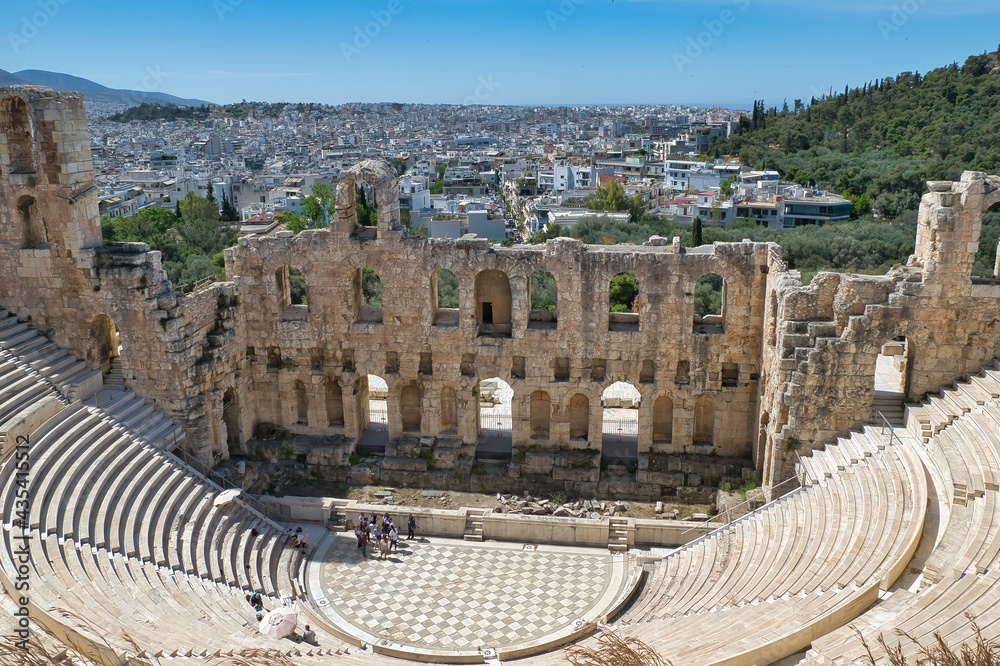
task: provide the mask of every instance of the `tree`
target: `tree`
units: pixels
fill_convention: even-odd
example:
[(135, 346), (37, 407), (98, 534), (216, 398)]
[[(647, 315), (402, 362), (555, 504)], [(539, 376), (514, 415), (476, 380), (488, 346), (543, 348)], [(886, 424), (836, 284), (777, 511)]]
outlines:
[(703, 236), (702, 221), (700, 217), (696, 216), (693, 220), (692, 227), (692, 240), (691, 247), (700, 247), (703, 243)]
[(208, 183), (207, 194), (206, 199), (212, 203), (216, 203), (216, 198), (214, 194), (214, 186), (210, 179)]
[(225, 222), (237, 222), (241, 221), (240, 214), (233, 205), (226, 194), (224, 194), (223, 199), (220, 219)]
[(276, 216), (276, 217), (281, 223), (285, 225), (286, 229), (297, 235), (307, 228), (306, 220), (303, 217), (292, 211), (285, 211)]
[(735, 176), (731, 176), (725, 179), (720, 182), (720, 195), (724, 197), (731, 197), (734, 192)]
[(303, 216), (316, 228), (324, 228), (329, 226), (335, 216), (336, 208), (336, 190), (329, 185), (322, 183), (313, 184), (311, 195), (303, 198), (302, 202)]
[(610, 307), (611, 312), (623, 313), (634, 312), (638, 312), (637, 301), (639, 290), (637, 277), (630, 273), (623, 273), (615, 276), (611, 281), (609, 293)]

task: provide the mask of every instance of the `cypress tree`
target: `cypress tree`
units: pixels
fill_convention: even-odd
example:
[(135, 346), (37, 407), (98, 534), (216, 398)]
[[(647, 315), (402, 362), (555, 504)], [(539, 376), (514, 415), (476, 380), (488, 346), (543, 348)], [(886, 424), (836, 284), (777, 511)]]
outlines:
[(692, 226), (692, 247), (698, 247), (703, 244), (702, 221), (700, 217), (696, 216), (693, 221)]

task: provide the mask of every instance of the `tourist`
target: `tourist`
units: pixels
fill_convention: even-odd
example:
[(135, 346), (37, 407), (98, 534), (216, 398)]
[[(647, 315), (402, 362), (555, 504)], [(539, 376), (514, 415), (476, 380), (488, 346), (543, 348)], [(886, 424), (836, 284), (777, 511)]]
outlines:
[(367, 531), (362, 531), (360, 538), (360, 547), (362, 551), (362, 557), (365, 558), (367, 557), (366, 551), (366, 547), (369, 539)]
[(415, 538), (415, 530), (417, 526), (415, 519), (412, 513), (408, 517), (407, 525), (408, 531), (408, 535), (407, 540), (411, 540)]
[(390, 522), (390, 530), (388, 535), (390, 546), (392, 550), (398, 550), (398, 532), (395, 527)]
[(298, 535), (298, 546), (302, 549), (303, 553), (305, 552), (308, 544), (308, 532), (303, 531)]
[(355, 534), (358, 541), (357, 549), (361, 549), (362, 545), (362, 534), (364, 533), (363, 529), (359, 524), (359, 527), (355, 530)]
[(306, 625), (303, 634), (303, 639), (306, 643), (314, 645), (316, 644), (315, 632), (312, 631), (309, 625)]
[(292, 548), (296, 548), (298, 545), (298, 539), (297, 535), (293, 533), (289, 533), (289, 546)]
[(248, 595), (248, 600), (252, 606), (262, 606), (263, 601), (261, 593), (259, 592), (253, 592), (252, 595)]
[(384, 559), (389, 556), (390, 549), (390, 545), (388, 535), (383, 534), (382, 538), (379, 542), (380, 555), (380, 559)]

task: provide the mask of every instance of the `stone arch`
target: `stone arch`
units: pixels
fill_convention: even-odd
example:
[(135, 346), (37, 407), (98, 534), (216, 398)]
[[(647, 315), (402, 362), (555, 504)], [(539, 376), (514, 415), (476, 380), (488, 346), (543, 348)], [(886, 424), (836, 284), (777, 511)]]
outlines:
[(422, 392), (419, 385), (412, 383), (405, 385), (401, 388), (399, 398), (401, 427), (404, 432), (417, 433), (421, 433), (422, 409)]
[(512, 301), (510, 281), (506, 273), (498, 270), (486, 270), (479, 273), (476, 278), (475, 288), (476, 300), (476, 316), (478, 328), (478, 335), (490, 337), (512, 337)]
[(477, 436), (476, 459), (509, 460), (512, 453), (513, 443), (513, 406), (515, 399), (513, 387), (503, 378), (499, 368), (487, 366), (479, 368), (481, 377), (487, 377), (478, 381), (475, 387), (477, 415)]
[(694, 445), (714, 445), (715, 431), (715, 407), (713, 397), (707, 394), (699, 397), (695, 403), (695, 411), (693, 441)]
[(325, 391), (325, 401), (328, 427), (336, 427), (345, 425), (343, 394), (343, 389), (336, 380), (329, 378), (326, 384)]
[(655, 401), (653, 407), (653, 419), (652, 438), (654, 442), (664, 443), (668, 443), (672, 441), (673, 422), (673, 403), (671, 399), (668, 395), (661, 395)]
[(366, 266), (356, 270), (354, 278), (354, 286), (355, 300), (357, 304), (357, 321), (369, 323), (383, 323), (383, 286), (379, 274), (372, 268)]
[(297, 380), (293, 383), (290, 398), (293, 411), (292, 415), (294, 418), (294, 424), (299, 425), (308, 425), (308, 393), (304, 384), (301, 380)]
[(375, 204), (378, 210), (377, 234), (387, 231), (402, 231), (400, 218), (397, 179), (395, 171), (388, 163), (378, 160), (363, 160), (342, 174), (337, 189), (337, 199), (335, 229), (340, 232), (355, 233), (358, 223), (356, 207), (357, 203), (356, 185), (362, 181), (370, 183), (375, 191)]
[(440, 396), (440, 434), (456, 434), (458, 427), (457, 400), (457, 395), (454, 389), (446, 386), (441, 389)]
[(574, 394), (570, 401), (569, 413), (570, 429), (570, 438), (586, 440), (589, 435), (590, 409), (590, 402), (588, 397), (581, 393)]
[(542, 270), (532, 272), (528, 281), (528, 300), (530, 309), (528, 327), (541, 329), (557, 327), (558, 313), (558, 288), (556, 279), (552, 273)]
[(628, 465), (635, 464), (638, 458), (639, 415), (643, 397), (637, 386), (630, 382), (619, 379), (609, 384), (601, 393), (602, 459), (609, 464), (621, 464)]
[(532, 439), (548, 439), (550, 435), (551, 409), (551, 400), (548, 393), (541, 390), (537, 390), (531, 394), (529, 410), (530, 430)]
[(458, 326), (460, 318), (460, 286), (457, 276), (451, 270), (440, 268), (431, 274), (431, 299), (433, 315), (433, 324), (437, 326)]
[(230, 456), (236, 455), (242, 453), (242, 441), (240, 425), (240, 407), (236, 389), (232, 387), (225, 391), (222, 401), (223, 407), (223, 422), (226, 428), (226, 438), (228, 451)]
[(23, 244), (25, 248), (31, 248), (48, 242), (47, 229), (38, 204), (34, 197), (26, 195), (19, 198), (17, 204), (17, 213), (21, 223), (23, 238)]
[(714, 273), (706, 273), (696, 281), (693, 292), (694, 308), (693, 333), (711, 334), (724, 332), (726, 308), (726, 281), (721, 275)]
[(110, 369), (112, 361), (120, 355), (120, 346), (117, 328), (113, 320), (107, 314), (99, 314), (92, 319), (89, 330), (89, 337), (87, 351), (87, 361), (89, 366), (94, 369), (106, 372)]
[(625, 272), (616, 275), (609, 281), (608, 300), (609, 320), (608, 331), (636, 332), (639, 330), (639, 304), (641, 293), (639, 280), (633, 273)]
[(0, 101), (0, 132), (6, 140), (6, 148), (7, 160), (6, 168), (8, 174), (31, 174), (37, 172), (37, 167), (34, 142), (34, 130), (28, 107), (24, 100), (15, 96), (10, 96)]

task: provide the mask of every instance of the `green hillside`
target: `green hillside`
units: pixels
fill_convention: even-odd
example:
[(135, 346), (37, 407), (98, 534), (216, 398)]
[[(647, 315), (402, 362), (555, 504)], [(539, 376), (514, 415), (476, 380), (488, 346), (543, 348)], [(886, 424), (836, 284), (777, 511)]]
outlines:
[(961, 67), (956, 63), (924, 74), (909, 72), (811, 100), (797, 100), (768, 108), (763, 101), (756, 104), (752, 116), (741, 119), (737, 135), (714, 140), (709, 156), (738, 155), (745, 164), (779, 170), (790, 181), (807, 183), (851, 197), (862, 197), (885, 217), (913, 220), (927, 180), (957, 180), (965, 169), (1000, 173), (1000, 71), (997, 52), (969, 57)]

